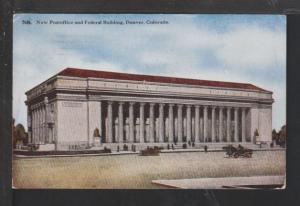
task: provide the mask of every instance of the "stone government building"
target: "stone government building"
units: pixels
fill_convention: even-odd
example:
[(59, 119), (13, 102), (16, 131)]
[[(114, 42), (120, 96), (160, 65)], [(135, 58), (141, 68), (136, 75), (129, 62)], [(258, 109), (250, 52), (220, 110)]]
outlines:
[(219, 146), (226, 144), (244, 144), (253, 145), (257, 140), (254, 135), (256, 129), (259, 133), (259, 140), (265, 142), (271, 142), (272, 120), (272, 106), (273, 100), (271, 92), (250, 84), (156, 76), (67, 68), (40, 84), (26, 92), (27, 98), (26, 104), (28, 109), (28, 131), (31, 144), (40, 146), (40, 150), (71, 150), (105, 146), (114, 149), (118, 146), (122, 149), (124, 144), (130, 145), (135, 144), (139, 150), (148, 146), (173, 144), (182, 145), (183, 143), (194, 142), (196, 148), (204, 145)]

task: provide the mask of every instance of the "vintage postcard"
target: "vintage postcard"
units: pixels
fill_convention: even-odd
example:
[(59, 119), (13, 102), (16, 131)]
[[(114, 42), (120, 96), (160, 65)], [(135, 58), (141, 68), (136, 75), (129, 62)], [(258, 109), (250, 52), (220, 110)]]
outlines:
[(282, 15), (253, 15), (147, 14), (15, 14), (13, 21), (13, 155), (13, 188), (153, 189), (160, 188), (201, 189), (285, 188), (286, 160), (286, 18)]

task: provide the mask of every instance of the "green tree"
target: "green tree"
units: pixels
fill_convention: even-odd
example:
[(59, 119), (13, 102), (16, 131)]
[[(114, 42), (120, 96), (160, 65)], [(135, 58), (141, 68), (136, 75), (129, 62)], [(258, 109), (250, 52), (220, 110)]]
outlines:
[(282, 126), (280, 131), (279, 132), (279, 136), (278, 141), (280, 146), (285, 146), (286, 142), (286, 137), (287, 139), (286, 134), (286, 125), (285, 125), (283, 126)]
[(278, 140), (278, 134), (274, 128), (272, 131), (272, 140), (277, 142)]
[(13, 146), (15, 149), (17, 142), (22, 142), (23, 144), (27, 144), (28, 142), (28, 135), (25, 130), (24, 126), (21, 124), (16, 124), (18, 125), (14, 126), (14, 119), (13, 122)]

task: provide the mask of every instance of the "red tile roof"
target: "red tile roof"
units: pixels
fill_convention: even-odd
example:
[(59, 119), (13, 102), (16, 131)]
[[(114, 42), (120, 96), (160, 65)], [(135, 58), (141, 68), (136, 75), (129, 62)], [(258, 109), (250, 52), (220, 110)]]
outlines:
[(143, 81), (152, 82), (178, 84), (196, 85), (201, 86), (220, 87), (227, 88), (246, 89), (260, 91), (270, 92), (258, 87), (251, 84), (245, 83), (227, 82), (217, 81), (203, 80), (195, 79), (181, 78), (161, 76), (148, 75), (134, 74), (114, 72), (102, 71), (90, 70), (74, 68), (67, 68), (57, 74), (61, 76), (79, 77), (88, 78), (88, 77), (101, 78), (113, 79), (126, 80)]

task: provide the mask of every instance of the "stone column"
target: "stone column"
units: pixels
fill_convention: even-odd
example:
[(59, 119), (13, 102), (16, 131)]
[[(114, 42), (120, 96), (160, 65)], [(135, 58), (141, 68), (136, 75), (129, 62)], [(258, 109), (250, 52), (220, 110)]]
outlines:
[(45, 97), (44, 100), (45, 108), (44, 106), (45, 110), (45, 114), (44, 118), (45, 126), (44, 124), (45, 132), (45, 141), (49, 143), (53, 143), (51, 142), (50, 141), (48, 126), (48, 122), (49, 110), (48, 97)]
[(38, 110), (39, 109), (35, 108), (35, 142), (37, 145), (38, 141)]
[(32, 143), (32, 114), (30, 110), (30, 106), (27, 106), (27, 117), (28, 133), (28, 142), (31, 143)]
[(40, 124), (39, 116), (40, 118), (39, 112), (39, 108), (36, 108), (36, 143), (39, 143), (39, 137), (40, 139), (39, 133), (40, 129), (39, 131), (39, 125), (40, 127), (39, 122)]
[(41, 104), (40, 109), (40, 118), (39, 123), (40, 127), (39, 125), (40, 129), (40, 134), (39, 137), (40, 135), (39, 141), (40, 139), (40, 143), (43, 143), (43, 108)]
[(245, 120), (246, 108), (242, 108), (242, 142), (246, 142), (246, 124)]
[(108, 126), (107, 137), (107, 143), (112, 143), (113, 139), (113, 121), (112, 106), (113, 102), (109, 101), (108, 100), (107, 115)]
[(216, 138), (215, 127), (215, 106), (213, 106), (212, 109), (212, 142), (216, 142)]
[(227, 142), (231, 142), (231, 109), (229, 106), (227, 109), (227, 126), (226, 130)]
[(37, 111), (37, 143), (40, 143), (40, 109), (38, 106)]
[(208, 129), (207, 131), (208, 127), (207, 129), (208, 125), (208, 106), (204, 106), (203, 115), (204, 113), (204, 142), (207, 142), (208, 134)]
[(44, 127), (45, 129), (45, 118), (44, 105), (42, 105), (41, 108), (41, 142), (44, 143), (45, 143), (45, 132), (44, 134), (45, 130)]
[(36, 145), (37, 141), (37, 110), (38, 109), (34, 108), (34, 142)]
[(174, 104), (169, 104), (169, 133), (168, 142), (172, 143), (174, 140), (174, 121), (173, 108)]
[(159, 142), (164, 142), (164, 104), (160, 103), (162, 104), (159, 104)]
[(41, 114), (42, 112), (41, 119), (41, 129), (42, 131), (41, 134), (42, 132), (41, 141), (44, 145), (45, 141), (45, 109), (43, 104), (41, 107)]
[(180, 142), (178, 143), (182, 142), (183, 132), (183, 126), (182, 111), (182, 106), (184, 105), (177, 105), (178, 111), (177, 109), (178, 121), (177, 119), (178, 125), (177, 124), (178, 128), (178, 137), (177, 142)]
[(234, 131), (234, 141), (237, 142), (239, 141), (238, 136), (238, 108), (234, 108), (234, 124), (235, 122), (234, 126), (235, 124)]
[(195, 141), (196, 143), (200, 142), (200, 125), (199, 121), (200, 115), (199, 105), (196, 105), (195, 108)]
[(134, 109), (133, 105), (134, 107), (134, 102), (130, 102), (129, 105), (129, 141), (130, 143), (134, 142)]
[(139, 133), (140, 143), (144, 143), (145, 141), (145, 135), (144, 137), (145, 132), (144, 113), (144, 107), (145, 103), (140, 103), (140, 129)]
[(41, 127), (42, 122), (41, 113), (41, 109), (39, 105), (38, 110), (38, 142), (41, 143), (42, 128)]
[(99, 105), (100, 109), (99, 122), (100, 123), (99, 128), (100, 132), (99, 130), (100, 136), (102, 139), (103, 137), (103, 133), (102, 129), (103, 131), (102, 124), (102, 120), (103, 122), (102, 115), (102, 103), (100, 100)]
[(149, 115), (149, 124), (150, 122), (149, 129), (150, 142), (154, 142), (154, 108), (155, 104), (154, 103), (150, 103), (150, 105), (149, 110), (150, 108)]
[(222, 142), (223, 140), (223, 107), (219, 107), (219, 142)]
[(44, 115), (44, 107), (42, 104), (41, 109), (41, 143), (45, 143), (44, 128), (44, 118), (45, 120)]
[(35, 141), (36, 145), (38, 142), (38, 110), (36, 106), (35, 106), (34, 110), (35, 116), (35, 139), (34, 137)]
[(192, 137), (191, 132), (192, 132), (191, 129), (192, 126), (191, 121), (191, 105), (187, 105), (187, 112), (186, 116), (187, 120), (187, 142), (190, 141), (191, 141), (191, 135)]
[(32, 128), (32, 143), (35, 143), (35, 139), (36, 137), (35, 134), (36, 136), (35, 131), (35, 122), (36, 120), (35, 115), (35, 111), (32, 107), (31, 109), (32, 119), (32, 124), (31, 122)]
[(44, 136), (44, 143), (46, 143), (47, 142), (48, 144), (47, 139), (47, 128), (46, 113), (46, 107), (44, 104), (43, 108), (44, 112), (43, 121), (43, 128), (44, 132), (43, 130)]
[(38, 142), (41, 143), (42, 135), (42, 126), (41, 128), (42, 122), (42, 115), (41, 108), (39, 105), (38, 112), (38, 132), (39, 130), (38, 135)]
[(119, 126), (118, 124), (119, 128), (118, 126), (119, 132), (119, 136), (118, 134), (119, 139), (118, 141), (119, 143), (123, 143), (124, 137), (124, 122), (123, 111), (123, 107), (124, 103), (123, 102), (119, 102), (118, 113), (118, 122)]
[(48, 138), (48, 133), (47, 118), (47, 107), (45, 103), (43, 106), (43, 126), (42, 124), (43, 128), (43, 143), (49, 143)]

